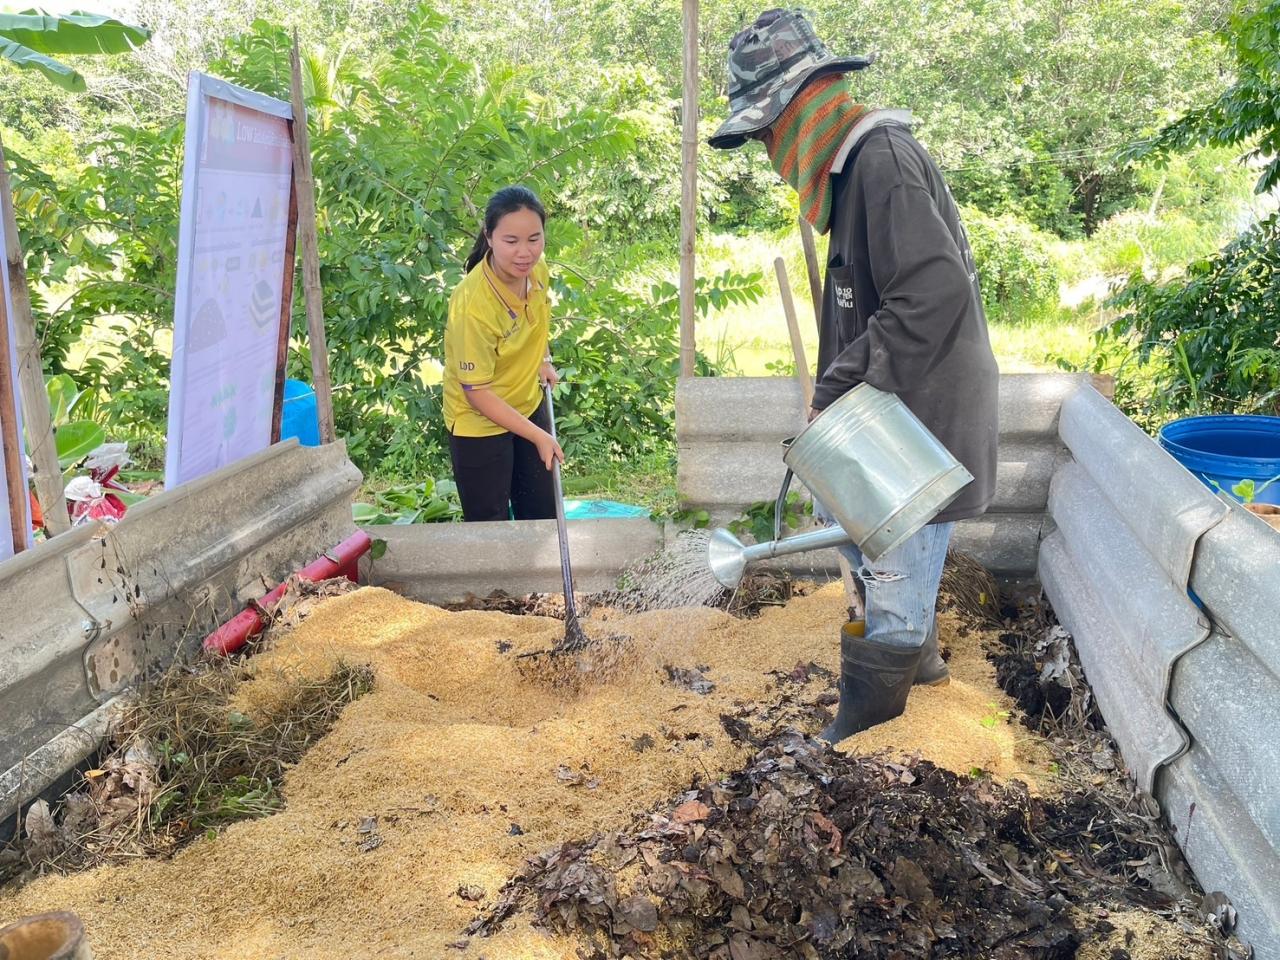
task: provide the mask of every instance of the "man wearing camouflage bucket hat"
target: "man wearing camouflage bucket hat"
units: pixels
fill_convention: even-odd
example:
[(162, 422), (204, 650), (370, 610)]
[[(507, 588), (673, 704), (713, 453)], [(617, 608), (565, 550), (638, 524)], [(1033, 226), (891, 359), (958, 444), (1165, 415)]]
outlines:
[(946, 684), (948, 667), (939, 655), (935, 614), (938, 586), (955, 521), (983, 515), (993, 498), (997, 448), (998, 371), (990, 346), (974, 261), (957, 209), (939, 168), (910, 132), (911, 116), (906, 111), (869, 109), (855, 101), (846, 75), (871, 65), (873, 58), (832, 56), (800, 11), (769, 10), (733, 38), (728, 50), (730, 116), (709, 140), (713, 148), (732, 149), (750, 140), (761, 140), (777, 173), (799, 193), (801, 214), (821, 233), (830, 233), (821, 315), (817, 382), (810, 419), (860, 382), (897, 395), (975, 478), (948, 507), (908, 541), (869, 565), (855, 547), (842, 548), (866, 590), (866, 623), (847, 624), (841, 633), (840, 701), (836, 718), (819, 735), (833, 743), (902, 713), (912, 684)]

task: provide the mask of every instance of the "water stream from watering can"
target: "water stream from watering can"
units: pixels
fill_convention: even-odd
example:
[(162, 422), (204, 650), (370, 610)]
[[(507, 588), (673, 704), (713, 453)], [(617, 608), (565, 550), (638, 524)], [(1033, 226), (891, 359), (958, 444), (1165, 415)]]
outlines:
[(683, 532), (661, 553), (633, 565), (621, 577), (617, 594), (608, 598), (613, 604), (633, 612), (684, 607), (708, 606), (722, 600), (727, 592), (715, 579), (708, 562), (709, 532), (693, 530)]

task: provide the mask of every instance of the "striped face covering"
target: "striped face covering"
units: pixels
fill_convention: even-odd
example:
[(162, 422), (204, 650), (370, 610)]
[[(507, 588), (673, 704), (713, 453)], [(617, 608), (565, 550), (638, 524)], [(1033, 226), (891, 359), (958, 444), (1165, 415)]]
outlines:
[(771, 127), (765, 142), (769, 157), (775, 170), (798, 193), (801, 214), (820, 233), (826, 233), (830, 225), (832, 195), (830, 169), (849, 132), (868, 110), (854, 101), (847, 81), (843, 75), (832, 74), (812, 80), (802, 88)]

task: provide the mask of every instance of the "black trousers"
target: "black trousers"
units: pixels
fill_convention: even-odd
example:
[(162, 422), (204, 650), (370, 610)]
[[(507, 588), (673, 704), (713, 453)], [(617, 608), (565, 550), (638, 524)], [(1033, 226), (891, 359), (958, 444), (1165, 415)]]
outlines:
[[(545, 468), (534, 444), (509, 432), (483, 438), (450, 435), (450, 450), (453, 469), (465, 522), (509, 520), (552, 519), (556, 514), (552, 473)], [(544, 430), (551, 430), (545, 400), (529, 419)]]

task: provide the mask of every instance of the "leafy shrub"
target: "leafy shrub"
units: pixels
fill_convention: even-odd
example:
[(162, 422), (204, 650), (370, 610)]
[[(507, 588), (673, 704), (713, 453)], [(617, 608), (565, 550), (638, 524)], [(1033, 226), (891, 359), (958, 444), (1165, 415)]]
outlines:
[(417, 483), (393, 485), (372, 494), (370, 502), (356, 502), (352, 504), (353, 520), (363, 525), (405, 524), (454, 521), (462, 519), (462, 511), (455, 482), (447, 480), (436, 480), (430, 477)]
[(1094, 370), (1117, 374), (1117, 400), (1132, 416), (1153, 427), (1174, 414), (1227, 412), (1280, 413), (1280, 316), (1274, 308), (1280, 297), (1280, 215), (1253, 226), (1219, 253), (1191, 263), (1182, 277), (1161, 284), (1137, 275), (1109, 303), (1123, 313), (1101, 333), (1091, 362)]
[[(1092, 363), (1099, 370), (1126, 348), (1136, 346), (1136, 355), (1117, 365), (1117, 398), (1134, 416), (1152, 425), (1171, 414), (1194, 412), (1277, 412), (1280, 408), (1280, 318), (1275, 307), (1280, 293), (1280, 213), (1251, 226), (1219, 252), (1189, 264), (1184, 276), (1164, 284), (1136, 274), (1111, 303), (1124, 312), (1102, 335)], [(1235, 58), (1236, 82), (1215, 100), (1177, 120), (1131, 153), (1168, 165), (1171, 154), (1202, 145), (1241, 149), (1261, 170), (1255, 189), (1262, 194), (1280, 183), (1280, 0), (1267, 0), (1259, 5), (1241, 5), (1222, 34)]]
[(992, 319), (1030, 319), (1057, 306), (1059, 275), (1045, 235), (1029, 224), (1010, 215), (993, 217), (967, 206), (961, 212), (979, 273), (985, 308)]
[[(556, 392), (557, 427), (567, 456), (596, 460), (647, 455), (673, 443), (674, 435), (674, 393), (679, 371), (679, 289), (668, 281), (653, 285), (646, 294), (632, 294), (601, 283), (594, 284), (569, 271), (557, 278), (556, 289), (561, 299), (554, 312), (559, 322), (551, 350), (566, 384)], [(761, 276), (725, 273), (714, 279), (697, 279), (696, 304), (700, 316), (732, 303), (753, 303), (762, 295)], [(702, 376), (717, 372), (705, 357), (698, 356), (697, 371)]]

